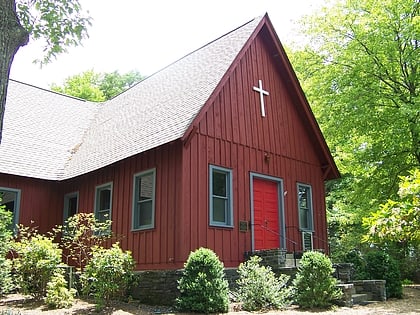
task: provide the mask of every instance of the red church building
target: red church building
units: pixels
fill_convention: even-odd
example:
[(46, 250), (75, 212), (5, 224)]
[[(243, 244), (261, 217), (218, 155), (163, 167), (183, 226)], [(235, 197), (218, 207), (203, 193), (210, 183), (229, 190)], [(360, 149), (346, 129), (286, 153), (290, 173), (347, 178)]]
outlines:
[(6, 106), (3, 137), (0, 147), (0, 191), (3, 203), (14, 215), (14, 222), (28, 225), (32, 222), (45, 232), (77, 212), (94, 212), (98, 219), (112, 218), (112, 232), (122, 236), (121, 247), (132, 251), (138, 270), (181, 269), (191, 250), (203, 247), (213, 249), (227, 267), (236, 267), (243, 261), (245, 252), (270, 249), (296, 250), (319, 249), (328, 252), (328, 243), (324, 181), (339, 177), (338, 170), (290, 63), (267, 15), (249, 22), (196, 50), (142, 81), (127, 91), (104, 103), (89, 102), (10, 80)]

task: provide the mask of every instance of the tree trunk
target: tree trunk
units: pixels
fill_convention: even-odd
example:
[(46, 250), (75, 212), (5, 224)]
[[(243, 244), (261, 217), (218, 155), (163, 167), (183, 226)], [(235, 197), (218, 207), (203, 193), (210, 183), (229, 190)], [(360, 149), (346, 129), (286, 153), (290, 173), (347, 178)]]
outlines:
[(29, 39), (29, 34), (26, 29), (23, 28), (16, 14), (16, 5), (15, 0), (0, 0), (0, 79), (0, 143), (2, 138), (3, 125), (3, 121), (5, 110), (6, 97), (11, 65), (14, 57), (19, 48), (27, 44)]

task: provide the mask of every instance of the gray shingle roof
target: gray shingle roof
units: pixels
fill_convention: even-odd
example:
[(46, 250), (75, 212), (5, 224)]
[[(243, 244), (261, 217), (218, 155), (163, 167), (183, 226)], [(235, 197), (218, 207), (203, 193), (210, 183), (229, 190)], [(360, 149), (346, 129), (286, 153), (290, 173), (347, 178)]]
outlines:
[(222, 78), (261, 20), (259, 17), (195, 51), (144, 80), (132, 88), (109, 101), (102, 104), (86, 102), (15, 82), (10, 82), (6, 107), (4, 131), (2, 142), (0, 146), (0, 173), (5, 173), (46, 179), (59, 180), (70, 178), (92, 171), (169, 142), (181, 138)]
[(10, 80), (8, 90), (2, 140), (0, 146), (0, 173), (4, 173), (44, 179), (60, 179), (64, 173), (64, 167), (71, 156), (73, 151), (81, 142), (84, 134), (91, 123), (98, 109), (97, 104), (66, 96), (15, 81)]

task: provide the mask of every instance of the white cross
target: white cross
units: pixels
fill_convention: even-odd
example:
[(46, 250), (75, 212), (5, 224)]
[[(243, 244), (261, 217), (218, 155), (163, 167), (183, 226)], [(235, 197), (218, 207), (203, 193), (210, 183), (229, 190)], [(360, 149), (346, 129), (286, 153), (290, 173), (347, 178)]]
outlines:
[(256, 87), (254, 85), (253, 90), (259, 92), (260, 96), (261, 110), (261, 116), (264, 117), (265, 117), (265, 112), (264, 99), (264, 95), (269, 95), (269, 92), (263, 89), (262, 86), (262, 80), (259, 80), (259, 85), (260, 86)]

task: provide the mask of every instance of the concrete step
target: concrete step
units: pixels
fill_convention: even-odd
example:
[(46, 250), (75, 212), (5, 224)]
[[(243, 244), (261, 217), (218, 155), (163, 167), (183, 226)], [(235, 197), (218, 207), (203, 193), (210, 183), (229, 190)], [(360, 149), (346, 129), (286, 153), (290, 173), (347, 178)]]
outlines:
[(300, 260), (298, 259), (294, 260), (296, 259), (290, 258), (286, 258), (285, 263), (285, 267), (298, 267), (299, 265)]
[(352, 294), (353, 304), (365, 304), (367, 303), (369, 299), (368, 294), (362, 293), (358, 294)]

